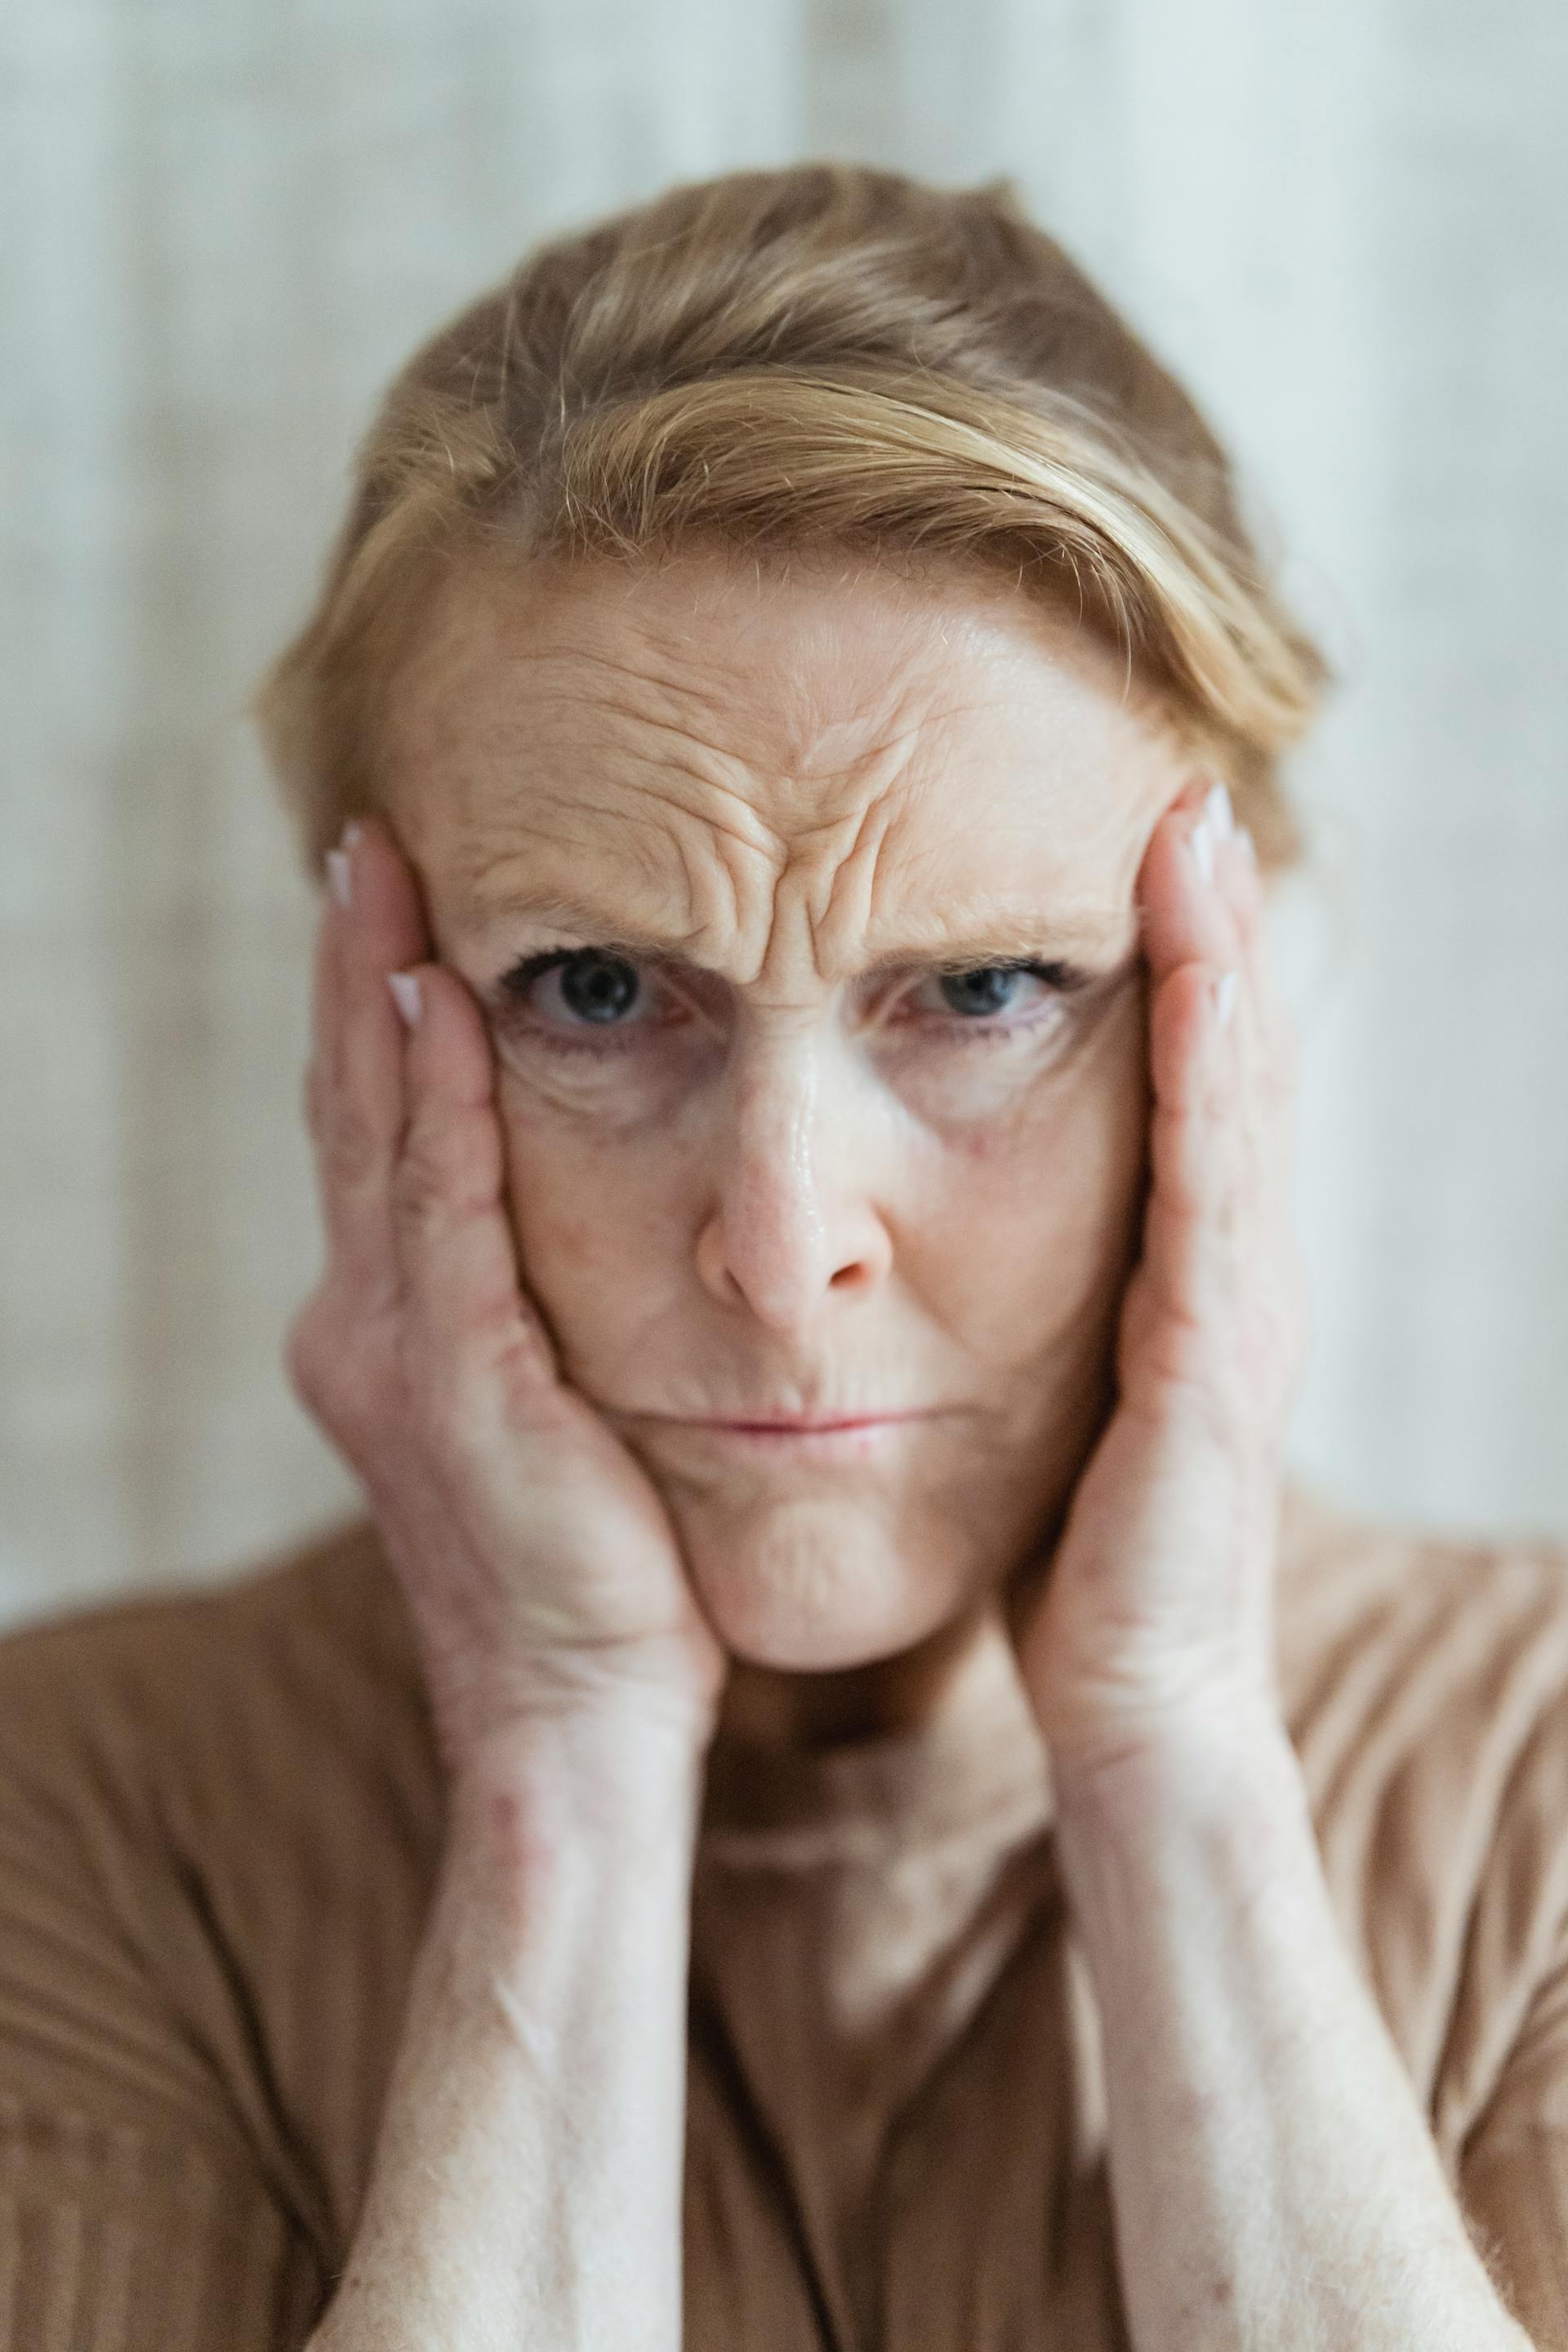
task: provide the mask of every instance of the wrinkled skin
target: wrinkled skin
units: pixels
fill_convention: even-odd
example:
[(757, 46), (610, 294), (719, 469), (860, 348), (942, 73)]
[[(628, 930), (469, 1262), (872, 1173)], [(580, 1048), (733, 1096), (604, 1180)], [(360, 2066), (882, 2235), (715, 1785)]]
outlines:
[[(447, 583), (385, 712), (386, 813), (419, 877), (437, 951), (483, 1005), (498, 1060), (507, 1195), (525, 1282), (554, 1339), (563, 1370), (637, 1455), (669, 1511), (700, 1603), (731, 1658), (723, 1721), (782, 1744), (906, 1723), (1007, 1654), (999, 1603), (1012, 1576), (1052, 1538), (1108, 1409), (1119, 1308), (1138, 1237), (1150, 1094), (1135, 882), (1153, 829), (1194, 772), (1118, 658), (991, 577), (952, 565), (921, 574), (831, 555), (763, 565), (721, 551), (687, 554), (651, 572), (468, 567)], [(680, 1418), (918, 1410), (846, 1459), (680, 1426)], [(559, 969), (510, 992), (500, 982), (521, 957), (640, 936), (663, 949), (584, 968), (617, 991), (614, 1019), (590, 1020)], [(993, 971), (1002, 955), (1036, 957), (1053, 970), (1009, 977), (979, 1013), (920, 960)], [(547, 899), (577, 901), (597, 924), (529, 910)]]

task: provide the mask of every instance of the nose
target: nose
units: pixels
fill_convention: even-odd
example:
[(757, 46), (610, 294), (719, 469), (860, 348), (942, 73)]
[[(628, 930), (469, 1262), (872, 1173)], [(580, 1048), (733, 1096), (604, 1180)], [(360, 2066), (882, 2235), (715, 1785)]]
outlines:
[(743, 1305), (763, 1323), (784, 1336), (806, 1337), (829, 1306), (870, 1296), (888, 1275), (893, 1247), (877, 1195), (877, 1170), (885, 1164), (878, 1106), (865, 1100), (865, 1082), (842, 1067), (818, 1036), (803, 1034), (755, 1044), (738, 1056), (730, 1073), (715, 1161), (714, 1193), (696, 1243), (698, 1272), (709, 1292), (729, 1306)]

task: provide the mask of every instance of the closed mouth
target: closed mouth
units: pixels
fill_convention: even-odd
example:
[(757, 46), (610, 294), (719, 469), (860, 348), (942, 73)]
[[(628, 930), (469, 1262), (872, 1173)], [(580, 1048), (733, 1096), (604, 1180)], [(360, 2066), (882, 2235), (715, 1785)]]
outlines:
[(792, 1418), (735, 1419), (714, 1417), (694, 1418), (688, 1425), (731, 1429), (762, 1433), (773, 1433), (796, 1434), (880, 1425), (887, 1423), (929, 1417), (926, 1410), (909, 1412), (891, 1412), (815, 1419)]

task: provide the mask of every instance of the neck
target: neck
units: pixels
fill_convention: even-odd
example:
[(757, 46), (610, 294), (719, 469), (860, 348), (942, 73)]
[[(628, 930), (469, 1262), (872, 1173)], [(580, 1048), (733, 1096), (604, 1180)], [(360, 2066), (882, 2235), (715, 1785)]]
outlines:
[(973, 1612), (942, 1627), (911, 1650), (852, 1668), (814, 1674), (769, 1668), (733, 1659), (721, 1702), (718, 1737), (785, 1751), (822, 1749), (864, 1738), (911, 1731), (994, 1687), (999, 1676), (1016, 1677), (1013, 1652), (994, 1595), (988, 1595)]

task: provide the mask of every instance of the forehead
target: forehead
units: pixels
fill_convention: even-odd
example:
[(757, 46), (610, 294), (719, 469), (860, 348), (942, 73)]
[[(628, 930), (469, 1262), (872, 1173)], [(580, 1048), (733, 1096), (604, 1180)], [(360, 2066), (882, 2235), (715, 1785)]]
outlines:
[(475, 565), (447, 583), (390, 694), (383, 739), (390, 811), (449, 922), (469, 931), (531, 900), (592, 900), (697, 955), (753, 937), (794, 901), (822, 952), (838, 931), (853, 959), (927, 934), (1049, 908), (1087, 949), (1122, 935), (1142, 846), (1181, 780), (1177, 744), (1156, 707), (1132, 686), (1121, 657), (995, 578), (963, 565), (916, 572), (837, 554), (759, 562), (730, 550), (685, 554), (654, 567)]

